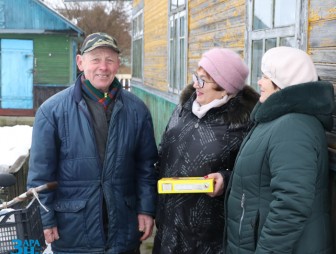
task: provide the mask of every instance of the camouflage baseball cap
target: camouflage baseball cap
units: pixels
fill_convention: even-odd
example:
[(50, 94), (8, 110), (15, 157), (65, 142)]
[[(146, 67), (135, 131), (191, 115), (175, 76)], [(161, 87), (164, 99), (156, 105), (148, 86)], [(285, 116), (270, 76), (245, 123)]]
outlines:
[(98, 47), (108, 47), (112, 48), (115, 52), (120, 53), (120, 51), (118, 47), (116, 39), (115, 39), (111, 36), (105, 33), (98, 32), (89, 35), (86, 37), (83, 43), (80, 51), (82, 55), (85, 53), (90, 51)]

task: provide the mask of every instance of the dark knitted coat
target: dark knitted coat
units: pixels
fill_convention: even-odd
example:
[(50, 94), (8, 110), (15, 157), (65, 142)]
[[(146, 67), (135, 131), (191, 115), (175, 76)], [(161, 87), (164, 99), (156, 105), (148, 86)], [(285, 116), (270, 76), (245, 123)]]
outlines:
[[(251, 88), (247, 86), (233, 98), (223, 105), (217, 108), (212, 108), (203, 118), (199, 119), (192, 112), (192, 104), (196, 97), (192, 86), (188, 86), (182, 93), (180, 103), (173, 113), (164, 133), (160, 147), (159, 177), (179, 177), (204, 176), (210, 173), (231, 170), (241, 143), (246, 134), (250, 129), (252, 125), (249, 119), (250, 114), (258, 98), (258, 94)], [(200, 254), (221, 253), (223, 237), (224, 217), (223, 196), (212, 198), (205, 194), (166, 194), (159, 197), (157, 214), (156, 218), (157, 232), (154, 243), (153, 253), (170, 253), (177, 254), (181, 253)]]

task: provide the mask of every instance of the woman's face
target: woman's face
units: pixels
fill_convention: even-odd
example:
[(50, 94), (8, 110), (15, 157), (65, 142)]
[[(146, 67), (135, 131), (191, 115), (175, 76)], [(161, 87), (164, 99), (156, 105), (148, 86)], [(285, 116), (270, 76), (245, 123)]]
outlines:
[[(196, 90), (196, 94), (197, 94), (196, 100), (201, 106), (209, 103), (216, 99), (220, 99), (224, 97), (227, 93), (225, 90), (220, 90), (222, 91), (215, 90), (217, 86), (216, 82), (209, 76), (203, 68), (199, 68), (195, 74), (193, 75), (195, 75), (193, 79), (194, 83), (193, 86)], [(202, 82), (204, 83), (202, 88)]]
[(279, 88), (272, 83), (271, 78), (270, 80), (267, 76), (263, 75), (258, 81), (258, 83), (260, 90), (260, 96), (259, 100), (261, 104), (262, 103), (266, 101), (268, 97), (272, 95), (274, 93), (280, 90)]

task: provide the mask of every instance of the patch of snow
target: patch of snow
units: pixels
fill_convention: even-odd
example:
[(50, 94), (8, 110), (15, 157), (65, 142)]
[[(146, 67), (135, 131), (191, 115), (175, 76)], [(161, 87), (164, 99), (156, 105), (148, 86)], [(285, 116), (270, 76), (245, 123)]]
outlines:
[(20, 169), (25, 160), (29, 155), (29, 151), (31, 146), (32, 136), (32, 127), (27, 125), (17, 125), (15, 126), (8, 126), (0, 127), (0, 173), (2, 172), (9, 173), (13, 173)]

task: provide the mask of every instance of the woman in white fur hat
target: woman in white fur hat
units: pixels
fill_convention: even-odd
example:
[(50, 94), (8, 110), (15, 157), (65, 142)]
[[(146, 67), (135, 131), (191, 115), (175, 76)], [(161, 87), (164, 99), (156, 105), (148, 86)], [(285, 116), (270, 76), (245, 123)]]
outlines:
[(330, 213), (328, 190), (328, 153), (325, 132), (333, 127), (332, 113), (334, 106), (334, 91), (331, 83), (318, 80), (317, 72), (311, 59), (303, 50), (287, 47), (277, 47), (269, 50), (263, 55), (261, 68), (263, 75), (258, 82), (260, 89), (260, 98), (251, 115), (255, 125), (243, 142), (228, 186), (225, 202), (227, 211), (226, 218), (224, 249), (226, 254), (236, 253), (253, 254), (269, 253), (280, 254), (288, 253), (299, 254), (333, 254)]

